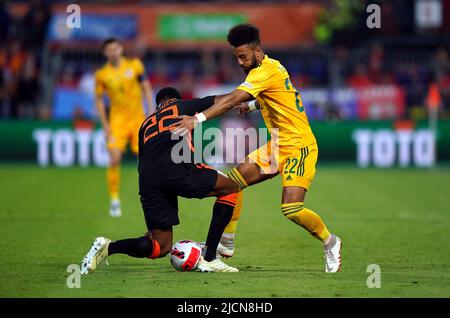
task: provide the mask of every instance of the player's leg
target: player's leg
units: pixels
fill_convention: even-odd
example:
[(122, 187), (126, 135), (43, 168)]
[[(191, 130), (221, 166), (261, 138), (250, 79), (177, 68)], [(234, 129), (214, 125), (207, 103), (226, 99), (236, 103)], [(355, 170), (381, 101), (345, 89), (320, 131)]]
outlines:
[(292, 186), (284, 186), (282, 194), (282, 212), (285, 217), (306, 229), (314, 237), (325, 243), (330, 239), (330, 234), (326, 226), (319, 215), (304, 206), (304, 200), (306, 192), (306, 189), (302, 187)]
[(110, 122), (111, 130), (111, 135), (107, 143), (110, 159), (109, 165), (107, 169), (107, 181), (110, 200), (110, 215), (114, 217), (120, 217), (122, 213), (121, 209), (120, 194), (120, 165), (122, 160), (122, 156), (127, 142), (127, 133), (124, 127), (123, 121), (112, 118)]
[(272, 169), (270, 154), (270, 150), (271, 143), (269, 143), (256, 150), (246, 157), (243, 163), (240, 164), (229, 172), (228, 175), (239, 187), (240, 191), (238, 195), (237, 202), (231, 220), (225, 229), (221, 239), (218, 251), (221, 256), (226, 257), (230, 257), (234, 255), (234, 242), (236, 234), (237, 225), (241, 212), (243, 201), (243, 194), (242, 190), (248, 186), (256, 184), (265, 181), (274, 177), (278, 174), (278, 170)]
[(149, 258), (153, 259), (166, 256), (171, 250), (173, 239), (173, 231), (171, 226), (168, 227), (152, 229), (143, 236), (136, 238), (130, 238), (117, 241), (110, 243), (108, 249), (108, 255), (119, 254), (125, 254), (132, 257), (139, 258)]
[(232, 257), (234, 254), (234, 242), (236, 234), (238, 220), (239, 220), (242, 208), (243, 202), (243, 191), (239, 191), (237, 195), (236, 205), (235, 205), (231, 219), (227, 226), (225, 228), (220, 241), (217, 251), (220, 256), (226, 258)]
[(278, 171), (269, 171), (262, 167), (260, 162), (255, 162), (250, 156), (246, 157), (244, 162), (240, 164), (236, 167), (229, 171), (228, 176), (231, 179), (237, 184), (240, 190), (242, 190), (251, 185), (257, 184), (272, 178), (278, 175)]
[(134, 117), (134, 122), (132, 125), (130, 122), (131, 127), (130, 128), (130, 148), (133, 153), (137, 156), (139, 151), (139, 131), (141, 124), (145, 121), (146, 117), (144, 113), (139, 113), (132, 117)]
[(122, 151), (114, 148), (109, 150), (110, 157), (110, 161), (109, 165), (107, 169), (107, 179), (108, 187), (110, 198), (110, 215), (113, 217), (120, 217), (122, 213), (121, 212), (121, 205), (119, 192), (120, 184), (120, 166), (122, 158)]
[(177, 193), (181, 196), (188, 198), (202, 198), (214, 196), (218, 198), (214, 204), (209, 228), (201, 259), (198, 266), (198, 270), (206, 272), (237, 272), (237, 269), (227, 265), (220, 260), (216, 258), (217, 248), (224, 229), (230, 220), (236, 203), (238, 188), (235, 183), (223, 174), (203, 164), (189, 165), (184, 166), (188, 169), (188, 174), (181, 183), (177, 185)]
[(238, 195), (238, 188), (236, 184), (224, 174), (218, 172), (217, 179), (214, 190), (209, 193), (208, 196), (213, 196), (217, 197), (213, 209), (213, 213), (205, 246), (205, 251), (204, 256), (205, 260), (210, 261), (216, 258), (216, 253), (219, 242), (225, 228), (231, 219), (237, 203)]
[(171, 251), (173, 240), (173, 226), (179, 224), (178, 211), (178, 200), (176, 195), (165, 191), (161, 185), (163, 175), (152, 173), (148, 175), (140, 176), (139, 189), (140, 197), (148, 232), (142, 237), (126, 239), (110, 243), (108, 250), (110, 255), (119, 253), (128, 255), (132, 257), (143, 258), (145, 257), (154, 259), (166, 256)]
[(116, 254), (125, 254), (132, 257), (139, 258), (149, 258), (153, 259), (162, 257), (168, 254), (171, 249), (173, 236), (172, 233), (172, 227), (165, 227), (167, 228), (154, 229), (143, 236), (135, 238), (128, 238), (112, 242), (110, 239), (103, 237), (97, 237), (94, 241), (91, 248), (82, 261), (81, 270), (81, 274), (87, 274), (95, 271), (102, 262), (106, 260), (107, 257)]
[(138, 257), (158, 258), (166, 256), (171, 251), (173, 243), (173, 226), (179, 224), (178, 211), (178, 198), (176, 194), (164, 191), (160, 185), (158, 180), (151, 180), (154, 179), (160, 179), (161, 175), (151, 173), (148, 177), (146, 175), (143, 179), (150, 179), (148, 182), (144, 181), (140, 183), (140, 190), (141, 202), (148, 231), (144, 236), (147, 242), (152, 241), (154, 247), (150, 250), (150, 244), (147, 244), (145, 255), (142, 254)]
[(315, 166), (317, 159), (318, 151), (316, 145), (312, 145), (303, 148), (298, 152), (290, 152), (283, 155), (282, 168), (282, 180), (283, 184), (282, 201), (281, 209), (284, 216), (288, 219), (307, 230), (313, 236), (323, 243), (326, 263), (326, 272), (335, 272), (339, 270), (341, 262), (340, 256), (341, 242), (338, 237), (330, 233), (327, 227), (319, 215), (312, 210), (304, 206), (304, 201), (306, 193), (315, 175)]
[(231, 219), (237, 203), (238, 197), (238, 187), (234, 182), (224, 175), (218, 172), (217, 180), (214, 191), (210, 192), (209, 196), (216, 196), (217, 198), (213, 207), (213, 212), (207, 236), (203, 258), (199, 263), (198, 267), (200, 271), (209, 272), (219, 271), (220, 272), (238, 272), (238, 269), (230, 266), (224, 263), (219, 259), (217, 257), (218, 246), (225, 228)]
[(107, 238), (101, 237), (96, 238), (90, 250), (86, 255), (82, 262), (82, 273), (87, 274), (95, 270), (109, 255), (118, 254), (125, 254), (133, 257), (144, 258), (142, 257), (157, 258), (167, 255), (171, 249), (173, 236), (172, 231), (172, 226), (179, 224), (178, 213), (178, 204), (176, 195), (161, 192), (158, 186), (158, 181), (153, 178), (147, 178), (149, 183), (140, 184), (141, 202), (148, 231), (146, 235), (140, 237), (121, 240), (114, 242)]
[(189, 198), (204, 198), (213, 196), (217, 198), (213, 207), (212, 216), (203, 254), (205, 260), (210, 261), (216, 258), (216, 250), (222, 234), (225, 228), (230, 221), (236, 204), (238, 188), (236, 184), (225, 175), (218, 171), (203, 164), (187, 165), (189, 171), (184, 184), (182, 184), (178, 192), (181, 196)]

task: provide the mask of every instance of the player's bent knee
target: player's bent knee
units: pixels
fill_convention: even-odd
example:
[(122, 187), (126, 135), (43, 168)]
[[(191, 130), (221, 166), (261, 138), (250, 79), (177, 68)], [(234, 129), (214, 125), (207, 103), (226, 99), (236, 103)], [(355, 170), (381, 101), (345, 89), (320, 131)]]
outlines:
[(215, 188), (215, 190), (213, 193), (214, 196), (219, 197), (228, 195), (239, 192), (239, 188), (237, 184), (225, 175), (219, 172), (218, 177)]
[(284, 204), (288, 204), (298, 202), (304, 202), (305, 195), (307, 190), (305, 188), (296, 186), (285, 186), (284, 188), (283, 186), (282, 197), (282, 203)]
[(236, 167), (234, 168), (228, 172), (228, 178), (232, 180), (240, 190), (241, 190), (245, 189), (248, 185), (247, 181), (245, 179), (240, 172)]
[(303, 210), (304, 207), (303, 202), (294, 202), (292, 203), (283, 203), (281, 206), (281, 211), (286, 218), (296, 223), (296, 219), (299, 217), (299, 213)]
[(227, 185), (223, 190), (218, 197), (223, 196), (232, 195), (237, 196), (237, 194), (240, 190), (241, 191), (237, 185), (233, 181), (229, 180), (229, 184), (228, 182)]
[(111, 158), (110, 161), (110, 166), (115, 167), (119, 166), (121, 162), (120, 158)]

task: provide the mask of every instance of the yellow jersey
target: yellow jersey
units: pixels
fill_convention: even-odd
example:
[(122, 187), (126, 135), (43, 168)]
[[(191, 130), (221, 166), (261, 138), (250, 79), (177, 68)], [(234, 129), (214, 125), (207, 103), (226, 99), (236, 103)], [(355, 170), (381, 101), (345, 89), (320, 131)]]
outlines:
[(237, 89), (247, 92), (257, 99), (261, 107), (261, 113), (263, 117), (267, 128), (271, 133), (272, 140), (274, 140), (273, 129), (278, 129), (278, 146), (301, 148), (317, 142), (311, 129), (304, 109), (300, 95), (291, 83), (287, 70), (283, 67), (279, 61), (271, 59), (266, 54), (260, 65), (249, 72), (244, 82)]
[(132, 59), (122, 58), (117, 68), (109, 63), (107, 63), (95, 73), (95, 95), (100, 96), (106, 93), (110, 101), (110, 119), (114, 117), (130, 118), (139, 115), (144, 114), (143, 98), (140, 83), (140, 77), (144, 75), (144, 67), (142, 63), (139, 59)]

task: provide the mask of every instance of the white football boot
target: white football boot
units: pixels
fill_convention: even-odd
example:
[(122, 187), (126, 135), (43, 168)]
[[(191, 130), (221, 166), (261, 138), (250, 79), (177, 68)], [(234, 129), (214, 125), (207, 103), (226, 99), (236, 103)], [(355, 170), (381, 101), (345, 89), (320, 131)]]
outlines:
[[(232, 257), (234, 253), (234, 249), (231, 249), (225, 246), (221, 243), (219, 241), (216, 252), (216, 257), (219, 258), (227, 258)], [(198, 242), (198, 244), (202, 249), (203, 252), (205, 248), (205, 242)]]
[(235, 234), (233, 233), (223, 233), (221, 237), (220, 242), (217, 248), (217, 252), (221, 257), (228, 258), (233, 256), (234, 254), (234, 242)]
[(342, 243), (341, 239), (333, 234), (331, 234), (332, 236), (332, 241), (335, 241), (324, 246), (325, 269), (326, 273), (334, 273), (339, 271), (341, 266), (341, 251)]
[(91, 248), (84, 258), (81, 265), (81, 274), (87, 274), (92, 272), (96, 270), (99, 265), (107, 258), (108, 254), (108, 247), (111, 241), (110, 239), (102, 237), (97, 237), (94, 241)]
[(109, 212), (111, 217), (122, 217), (121, 204), (120, 200), (116, 199), (112, 199), (110, 203), (110, 207)]
[(225, 258), (229, 258), (233, 256), (234, 254), (234, 248), (229, 248), (227, 247), (221, 243), (219, 243), (217, 249), (217, 254), (221, 257)]
[(201, 255), (197, 269), (202, 272), (239, 272), (239, 270), (238, 269), (233, 267), (226, 264), (218, 258), (215, 259), (209, 262), (207, 262)]

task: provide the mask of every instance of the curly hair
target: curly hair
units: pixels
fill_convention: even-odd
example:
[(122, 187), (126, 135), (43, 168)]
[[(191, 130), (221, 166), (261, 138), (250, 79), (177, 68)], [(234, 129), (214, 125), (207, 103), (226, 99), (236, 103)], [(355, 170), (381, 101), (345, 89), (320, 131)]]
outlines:
[(155, 99), (156, 103), (156, 105), (158, 105), (165, 100), (168, 99), (172, 98), (179, 99), (181, 100), (181, 96), (177, 89), (176, 89), (172, 87), (164, 87), (158, 91)]
[(258, 28), (253, 25), (249, 24), (239, 24), (230, 29), (227, 38), (228, 43), (233, 47), (237, 47), (245, 44), (260, 45), (260, 33)]

